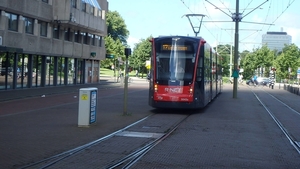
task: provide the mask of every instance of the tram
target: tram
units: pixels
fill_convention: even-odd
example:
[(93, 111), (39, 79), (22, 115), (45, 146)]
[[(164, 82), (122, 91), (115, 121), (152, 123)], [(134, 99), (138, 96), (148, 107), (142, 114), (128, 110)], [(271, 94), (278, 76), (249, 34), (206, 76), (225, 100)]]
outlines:
[(155, 108), (193, 109), (203, 108), (221, 93), (222, 87), (222, 71), (220, 58), (210, 45), (201, 37), (175, 36), (160, 36), (150, 40), (152, 44), (150, 77), (149, 88), (149, 105)]

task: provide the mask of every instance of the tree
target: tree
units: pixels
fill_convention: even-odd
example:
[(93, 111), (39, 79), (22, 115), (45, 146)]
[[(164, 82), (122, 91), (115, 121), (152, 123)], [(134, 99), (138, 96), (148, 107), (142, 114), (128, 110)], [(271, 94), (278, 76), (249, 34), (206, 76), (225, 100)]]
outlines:
[[(129, 32), (123, 19), (119, 14), (118, 12), (114, 11), (113, 12), (109, 11), (106, 16), (107, 30), (108, 36), (105, 37), (105, 42), (106, 54), (110, 54), (114, 55), (114, 58), (105, 58), (107, 59), (101, 61), (101, 67), (109, 68), (113, 65), (120, 65), (119, 62), (123, 62), (125, 59), (124, 50), (127, 45), (127, 41), (126, 40), (129, 34)], [(122, 64), (120, 69), (124, 69)], [(118, 59), (120, 58), (121, 60)]]
[(151, 36), (146, 39), (141, 39), (140, 42), (135, 45), (134, 50), (132, 55), (129, 59), (130, 63), (130, 66), (136, 69), (140, 72), (143, 73), (147, 73), (146, 65), (146, 61), (149, 60), (150, 60), (151, 54), (151, 45), (150, 41), (152, 38)]
[(118, 58), (120, 57), (122, 60), (123, 62), (125, 59), (125, 55), (124, 53), (125, 47), (119, 39), (115, 40), (110, 36), (108, 36), (105, 38), (105, 42), (106, 52), (107, 54), (111, 54), (115, 57), (113, 58), (106, 58), (106, 59), (101, 61), (101, 67), (107, 68), (111, 68), (112, 65), (119, 65), (119, 61)]
[[(214, 48), (218, 53), (221, 58), (221, 65), (223, 69), (222, 75), (225, 76), (231, 76), (230, 73), (230, 62), (231, 46), (227, 44), (225, 45), (218, 45), (216, 50), (216, 48)], [(234, 53), (234, 51), (231, 52)]]
[(273, 61), (275, 57), (274, 51), (272, 51), (266, 46), (262, 46), (262, 48), (258, 48), (254, 50), (252, 51), (254, 52), (245, 52), (246, 54), (242, 57), (241, 58), (241, 65), (244, 69), (244, 76), (246, 79), (250, 79), (252, 75), (256, 74), (257, 75), (267, 77), (269, 76), (269, 71), (272, 65), (273, 65)]
[(289, 79), (296, 76), (298, 67), (300, 67), (300, 51), (298, 47), (294, 44), (290, 44), (292, 45), (285, 45), (285, 47), (283, 49), (281, 54), (276, 58), (275, 62), (276, 72), (276, 76), (281, 79)]
[(123, 19), (117, 11), (109, 11), (106, 16), (107, 32), (109, 37), (110, 36), (115, 41), (119, 39), (122, 43), (122, 44), (127, 45), (127, 40), (129, 33), (129, 32), (127, 29), (127, 27)]

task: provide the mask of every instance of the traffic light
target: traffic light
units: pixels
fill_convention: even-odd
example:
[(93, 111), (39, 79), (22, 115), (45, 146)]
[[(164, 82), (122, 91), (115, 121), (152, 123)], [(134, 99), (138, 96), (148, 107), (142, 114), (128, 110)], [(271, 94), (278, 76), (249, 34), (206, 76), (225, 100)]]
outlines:
[(125, 48), (125, 55), (127, 59), (130, 54), (131, 56), (131, 48)]

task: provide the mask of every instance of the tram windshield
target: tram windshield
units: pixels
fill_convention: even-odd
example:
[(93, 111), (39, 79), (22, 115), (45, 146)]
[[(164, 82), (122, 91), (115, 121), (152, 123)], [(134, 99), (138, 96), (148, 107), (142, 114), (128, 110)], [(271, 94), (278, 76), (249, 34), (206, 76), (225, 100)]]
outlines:
[(198, 43), (192, 39), (176, 37), (177, 38), (172, 38), (158, 39), (155, 41), (156, 57), (156, 79), (158, 83), (163, 84), (170, 84), (170, 82), (183, 82), (180, 84), (187, 84), (192, 81), (193, 75), (194, 66), (195, 62)]

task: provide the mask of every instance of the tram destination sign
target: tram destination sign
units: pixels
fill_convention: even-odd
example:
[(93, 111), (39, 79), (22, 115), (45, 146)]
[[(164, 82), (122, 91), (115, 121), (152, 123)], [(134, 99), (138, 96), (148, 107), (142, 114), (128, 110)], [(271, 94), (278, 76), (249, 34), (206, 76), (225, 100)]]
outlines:
[(161, 50), (166, 51), (173, 51), (175, 50), (180, 51), (191, 51), (191, 49), (192, 49), (190, 45), (176, 45), (166, 44), (162, 44), (161, 49)]

